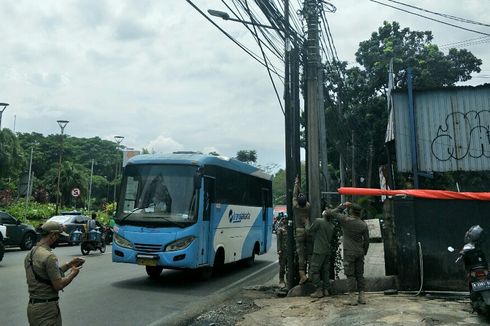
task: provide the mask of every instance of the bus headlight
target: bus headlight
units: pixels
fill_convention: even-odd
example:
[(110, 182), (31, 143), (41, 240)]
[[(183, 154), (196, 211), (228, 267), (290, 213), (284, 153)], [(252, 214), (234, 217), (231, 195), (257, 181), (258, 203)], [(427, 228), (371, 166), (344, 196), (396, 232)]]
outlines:
[(114, 241), (117, 245), (122, 247), (125, 248), (132, 249), (133, 247), (132, 243), (128, 240), (116, 233), (114, 233)]
[(191, 236), (190, 236), (175, 241), (165, 246), (165, 251), (174, 251), (184, 249), (188, 247), (194, 240), (197, 237)]

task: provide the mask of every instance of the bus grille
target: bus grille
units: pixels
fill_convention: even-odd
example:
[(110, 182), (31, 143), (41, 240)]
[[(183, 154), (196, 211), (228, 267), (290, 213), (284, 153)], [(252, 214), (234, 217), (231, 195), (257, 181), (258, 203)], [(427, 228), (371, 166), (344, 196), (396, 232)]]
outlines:
[(147, 244), (135, 243), (134, 245), (136, 250), (142, 252), (158, 252), (162, 251), (162, 247), (161, 245)]

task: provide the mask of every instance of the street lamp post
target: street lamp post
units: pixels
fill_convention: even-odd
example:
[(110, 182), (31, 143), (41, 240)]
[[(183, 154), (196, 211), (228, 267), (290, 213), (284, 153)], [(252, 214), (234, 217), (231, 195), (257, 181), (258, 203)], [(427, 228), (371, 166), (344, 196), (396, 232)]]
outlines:
[(68, 120), (57, 120), (57, 122), (61, 130), (61, 145), (59, 158), (58, 171), (57, 185), (56, 200), (56, 208), (55, 210), (57, 216), (58, 212), (58, 211), (60, 203), (60, 184), (61, 168), (63, 151), (64, 137), (64, 130), (66, 126), (69, 122)]
[(9, 104), (7, 103), (0, 103), (0, 107), (4, 107), (0, 110), (0, 129), (1, 131), (1, 127), (2, 117), (3, 113)]
[(119, 163), (118, 157), (119, 153), (118, 151), (119, 149), (120, 144), (124, 138), (124, 136), (116, 135), (114, 138), (116, 142), (116, 154), (117, 152), (116, 159), (116, 165), (114, 183), (114, 195), (113, 193), (114, 202), (116, 202), (116, 194), (117, 186), (116, 181), (118, 177)]

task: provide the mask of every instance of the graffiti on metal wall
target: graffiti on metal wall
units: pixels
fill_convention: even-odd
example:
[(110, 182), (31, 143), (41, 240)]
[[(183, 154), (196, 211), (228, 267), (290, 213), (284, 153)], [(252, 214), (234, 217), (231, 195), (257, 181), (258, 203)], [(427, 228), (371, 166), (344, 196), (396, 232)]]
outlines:
[(458, 112), (454, 112), (447, 115), (444, 124), (439, 125), (436, 136), (432, 141), (431, 147), (432, 153), (439, 161), (447, 161), (451, 159), (460, 160), (468, 156), (472, 158), (490, 158), (490, 110), (482, 110), (480, 111), (470, 111), (466, 113)]

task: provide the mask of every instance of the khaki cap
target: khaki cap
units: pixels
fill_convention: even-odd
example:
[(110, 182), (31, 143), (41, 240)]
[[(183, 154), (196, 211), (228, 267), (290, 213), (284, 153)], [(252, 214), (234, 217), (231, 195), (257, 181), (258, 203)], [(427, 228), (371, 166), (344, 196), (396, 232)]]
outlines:
[(53, 233), (57, 233), (63, 236), (69, 236), (64, 230), (63, 225), (60, 224), (60, 223), (53, 221), (49, 221), (45, 223), (41, 227), (43, 234)]

